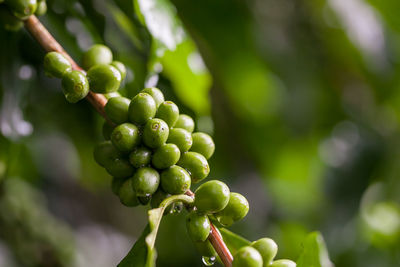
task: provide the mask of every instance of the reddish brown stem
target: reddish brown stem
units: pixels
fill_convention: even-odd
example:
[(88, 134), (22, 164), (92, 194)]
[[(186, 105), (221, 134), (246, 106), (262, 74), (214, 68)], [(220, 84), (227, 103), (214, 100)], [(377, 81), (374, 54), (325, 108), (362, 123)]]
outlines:
[[(24, 21), (25, 27), (36, 40), (40, 44), (44, 50), (48, 52), (55, 51), (63, 54), (70, 62), (74, 70), (84, 71), (70, 56), (48, 31), (44, 26), (37, 18), (36, 16), (32, 15), (28, 19)], [(231, 267), (233, 258), (229, 250), (223, 240), (220, 234), (211, 223), (211, 232), (208, 238), (226, 267)], [(108, 120), (106, 115), (104, 111), (104, 107), (108, 100), (103, 95), (90, 92), (89, 93), (86, 98), (92, 105), (100, 115), (101, 115), (107, 120)], [(189, 190), (185, 193), (188, 195), (194, 197), (194, 193)]]

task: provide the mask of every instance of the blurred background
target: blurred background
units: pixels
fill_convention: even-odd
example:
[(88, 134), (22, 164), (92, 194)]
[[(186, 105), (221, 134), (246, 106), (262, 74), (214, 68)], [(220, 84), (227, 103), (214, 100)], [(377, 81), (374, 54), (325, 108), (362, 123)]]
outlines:
[[(68, 0), (48, 0), (48, 13), (39, 19), (78, 63), (83, 52), (96, 43), (104, 43), (113, 50), (115, 58), (125, 63), (130, 70), (120, 92), (131, 98), (145, 86), (158, 86), (169, 99), (177, 102), (182, 112), (195, 116), (198, 130), (210, 133), (215, 137), (216, 153), (210, 161), (210, 178), (223, 180), (235, 191), (244, 194), (250, 202), (250, 211), (247, 217), (230, 229), (252, 240), (267, 236), (275, 239), (279, 247), (278, 258), (298, 259), (303, 238), (311, 231), (320, 230), (325, 238), (331, 259), (337, 267), (400, 267), (400, 21), (398, 0), (218, 0), (189, 1), (185, 0)], [(9, 32), (0, 29), (0, 179), (2, 183), (0, 194), (0, 266), (115, 266), (127, 253), (147, 222), (146, 208), (126, 208), (111, 192), (109, 175), (95, 163), (92, 154), (94, 145), (101, 140), (102, 119), (86, 101), (73, 105), (65, 101), (59, 80), (45, 77), (42, 66), (44, 52), (25, 30)], [(202, 266), (201, 258), (187, 236), (182, 214), (163, 218), (156, 245), (158, 252), (157, 266)]]

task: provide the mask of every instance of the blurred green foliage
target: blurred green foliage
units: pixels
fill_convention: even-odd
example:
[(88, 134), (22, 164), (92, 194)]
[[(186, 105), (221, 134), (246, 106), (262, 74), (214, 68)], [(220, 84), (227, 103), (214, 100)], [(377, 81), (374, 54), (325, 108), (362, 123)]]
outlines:
[[(215, 135), (216, 155), (210, 160), (211, 172), (210, 177), (225, 180), (232, 189), (248, 197), (251, 211), (245, 220), (231, 229), (252, 241), (265, 236), (274, 237), (279, 247), (278, 258), (298, 259), (302, 250), (301, 244), (309, 232), (319, 230), (324, 237), (332, 262), (339, 267), (399, 266), (400, 230), (400, 130), (400, 23), (397, 0), (333, 0), (323, 1), (267, 0), (235, 1), (141, 0), (128, 1), (118, 0), (48, 0), (48, 13), (39, 19), (78, 63), (83, 52), (95, 43), (103, 43), (111, 47), (116, 58), (128, 66), (128, 75), (120, 92), (131, 98), (145, 86), (155, 85), (162, 89), (167, 98), (178, 103), (182, 112), (195, 116), (198, 129)], [(94, 144), (100, 140), (102, 120), (86, 102), (69, 105), (61, 94), (59, 81), (45, 77), (42, 66), (44, 52), (25, 30), (14, 33), (0, 30), (0, 179), (15, 177), (23, 179), (36, 191), (42, 191), (49, 206), (36, 205), (38, 210), (45, 209), (50, 221), (64, 221), (75, 239), (75, 266), (108, 266), (118, 264), (147, 223), (144, 209), (128, 209), (119, 204), (109, 188), (110, 178), (94, 161), (92, 155)], [(164, 217), (156, 244), (158, 253), (157, 266), (201, 266), (201, 260), (186, 235), (182, 215)], [(14, 239), (4, 238), (5, 228), (0, 227), (0, 258), (17, 258)], [(316, 238), (307, 242), (311, 246), (320, 239)]]

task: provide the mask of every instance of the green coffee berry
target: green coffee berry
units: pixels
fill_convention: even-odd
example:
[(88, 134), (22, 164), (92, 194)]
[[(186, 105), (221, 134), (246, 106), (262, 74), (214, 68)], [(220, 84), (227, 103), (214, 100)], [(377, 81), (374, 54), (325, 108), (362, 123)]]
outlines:
[(134, 173), (134, 168), (126, 159), (118, 158), (110, 162), (107, 162), (105, 166), (104, 166), (108, 173), (112, 176), (118, 178), (126, 178), (131, 177)]
[(156, 104), (153, 98), (150, 94), (144, 93), (138, 93), (132, 100), (129, 106), (129, 120), (134, 123), (141, 125), (146, 123), (146, 122), (154, 117), (156, 113)]
[(138, 145), (140, 141), (140, 137), (139, 130), (136, 125), (129, 123), (123, 123), (114, 128), (111, 135), (111, 140), (114, 146), (120, 151), (124, 153), (127, 153), (131, 151)]
[(202, 180), (207, 177), (210, 171), (210, 169), (207, 161), (205, 157), (202, 155), (196, 152), (185, 152), (181, 157), (177, 164), (178, 165), (184, 168), (190, 173), (192, 180), (193, 183), (196, 183)]
[(209, 159), (213, 154), (215, 149), (215, 145), (212, 138), (207, 134), (201, 132), (197, 132), (192, 134), (193, 143), (190, 149), (190, 151), (192, 151), (197, 152), (201, 154), (207, 159)]
[(159, 173), (155, 170), (151, 168), (147, 167), (143, 167), (139, 169), (138, 169), (134, 175), (133, 178), (132, 182), (132, 186), (137, 196), (142, 197), (150, 196), (157, 191), (159, 185), (160, 179)]
[(192, 145), (192, 137), (191, 133), (184, 129), (178, 128), (172, 128), (174, 129), (170, 129), (169, 134), (167, 141), (168, 143), (172, 143), (178, 146), (178, 147), (182, 153), (188, 151)]
[(152, 195), (151, 202), (150, 201), (151, 208), (158, 208), (162, 202), (164, 200), (170, 196), (172, 196), (171, 195), (167, 193), (160, 188), (158, 188), (158, 190)]
[(0, 5), (0, 23), (4, 28), (5, 29), (9, 31), (17, 31), (23, 27), (23, 22), (12, 14), (10, 10), (8, 9), (6, 5)]
[(111, 50), (106, 46), (101, 44), (97, 44), (92, 46), (89, 50), (84, 53), (82, 61), (83, 68), (87, 70), (96, 65), (101, 64), (106, 64), (106, 65), (111, 63), (113, 58)]
[(103, 94), (118, 91), (121, 81), (121, 75), (119, 71), (114, 67), (110, 65), (98, 64), (91, 67), (87, 73), (88, 81), (89, 79), (90, 90), (94, 92)]
[(37, 1), (35, 0), (5, 0), (5, 2), (12, 12), (16, 17), (23, 20), (28, 18), (30, 15), (34, 14), (37, 8)]
[(41, 16), (44, 15), (47, 11), (47, 5), (45, 0), (40, 0), (42, 1), (38, 1), (37, 8), (35, 12), (36, 17), (37, 16)]
[(121, 80), (124, 80), (126, 76), (126, 68), (124, 64), (122, 62), (118, 61), (112, 61), (110, 65), (114, 66), (120, 73), (121, 75)]
[(105, 104), (104, 110), (108, 118), (113, 122), (117, 124), (121, 124), (127, 121), (128, 119), (128, 110), (130, 102), (131, 101), (127, 98), (123, 97), (113, 97), (108, 100), (106, 106)]
[(179, 115), (179, 109), (177, 105), (171, 101), (164, 101), (158, 108), (156, 115), (156, 117), (161, 119), (165, 121), (169, 126), (169, 127), (173, 127), (178, 119)]
[(210, 224), (210, 222), (207, 216), (207, 215), (198, 214), (197, 212), (193, 211), (187, 215), (186, 219), (186, 223), (187, 231), (191, 239), (195, 242), (206, 241), (209, 235), (211, 229)]
[(119, 191), (121, 187), (125, 181), (127, 179), (123, 178), (118, 178), (114, 177), (112, 178), (111, 187), (112, 191), (115, 195), (119, 196)]
[(266, 267), (270, 266), (270, 265), (277, 253), (278, 249), (278, 247), (276, 243), (272, 239), (268, 238), (262, 238), (258, 240), (253, 242), (252, 242), (251, 246), (255, 248), (259, 252), (263, 259), (263, 266)]
[(139, 147), (135, 149), (130, 153), (129, 158), (130, 163), (136, 168), (144, 167), (144, 166), (148, 165), (151, 161), (151, 150), (145, 147)]
[(164, 101), (164, 96), (162, 92), (157, 88), (153, 87), (149, 88), (146, 88), (141, 91), (142, 93), (146, 93), (152, 96), (156, 104), (157, 109)]
[(123, 205), (132, 207), (135, 206), (139, 205), (139, 201), (132, 187), (132, 179), (130, 178), (123, 182), (123, 183), (120, 189), (119, 190), (119, 194), (120, 201)]
[(196, 247), (200, 254), (204, 257), (209, 257), (207, 258), (216, 257), (217, 255), (217, 253), (210, 242), (211, 241), (205, 240), (207, 241), (200, 242), (196, 242), (194, 243)]
[(156, 119), (150, 119), (145, 125), (143, 130), (143, 134), (142, 138), (145, 145), (151, 148), (155, 148), (159, 147), (165, 143), (168, 138), (169, 132), (169, 128), (168, 126), (163, 120), (154, 118)]
[(190, 176), (185, 169), (182, 168), (178, 166), (175, 165), (165, 170), (161, 173), (161, 186), (164, 191), (173, 195), (183, 194), (184, 193), (189, 189), (190, 189), (191, 184), (191, 180)]
[(224, 209), (227, 205), (229, 201), (230, 193), (228, 186), (224, 183), (220, 181), (216, 180), (211, 180), (199, 186), (195, 192), (195, 196), (194, 207), (195, 205), (200, 213), (210, 214), (208, 213), (215, 213)]
[(83, 73), (79, 71), (73, 71), (69, 72), (65, 72), (63, 76), (62, 77), (62, 89), (64, 94), (67, 101), (71, 103), (75, 103), (84, 98), (85, 98), (89, 91), (89, 85), (88, 81)]
[(72, 71), (72, 67), (70, 62), (60, 53), (56, 52), (48, 52), (44, 58), (44, 63), (43, 61), (45, 73), (49, 76), (54, 77), (60, 78), (62, 77), (64, 73)]
[(138, 199), (140, 203), (140, 204), (145, 206), (145, 205), (149, 204), (152, 198), (152, 195), (147, 195), (149, 196), (142, 196), (138, 197)]
[(177, 121), (176, 122), (174, 126), (176, 128), (181, 128), (186, 130), (191, 133), (194, 131), (194, 120), (189, 116), (185, 114), (180, 114)]
[(180, 157), (180, 151), (178, 147), (174, 144), (165, 144), (160, 146), (160, 147), (156, 149), (152, 158), (152, 164), (155, 168), (160, 169), (164, 169), (169, 167), (177, 163)]
[(101, 166), (105, 166), (112, 162), (121, 156), (120, 152), (114, 147), (110, 141), (104, 141), (97, 145), (94, 150), (94, 158), (97, 163)]
[(252, 247), (248, 246), (246, 246), (241, 248), (235, 253), (234, 258), (232, 263), (232, 267), (261, 267), (263, 266), (263, 262), (262, 258), (260, 254), (257, 250)]
[(290, 260), (284, 259), (280, 259), (282, 260), (277, 260), (272, 262), (269, 266), (270, 267), (296, 267), (296, 263)]
[(228, 204), (223, 210), (215, 214), (216, 219), (217, 218), (218, 222), (227, 227), (231, 225), (235, 222), (240, 220), (246, 216), (249, 210), (249, 204), (246, 198), (242, 195), (238, 193), (230, 193), (230, 196)]
[(111, 136), (111, 134), (113, 130), (115, 127), (106, 121), (103, 123), (102, 132), (103, 136), (105, 140), (110, 140)]

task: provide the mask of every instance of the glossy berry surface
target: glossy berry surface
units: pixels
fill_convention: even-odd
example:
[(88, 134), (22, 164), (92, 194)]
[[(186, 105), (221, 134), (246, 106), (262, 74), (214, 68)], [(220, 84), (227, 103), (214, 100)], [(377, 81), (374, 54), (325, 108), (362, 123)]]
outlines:
[(110, 162), (107, 162), (105, 166), (104, 166), (108, 173), (112, 176), (118, 178), (126, 178), (131, 177), (134, 173), (134, 169), (132, 165), (128, 162), (128, 160), (121, 158), (117, 158)]
[(139, 93), (134, 97), (130, 103), (129, 108), (129, 120), (134, 123), (141, 125), (146, 123), (146, 122), (154, 117), (156, 113), (156, 104), (152, 96), (146, 93)]
[(196, 247), (196, 248), (200, 254), (201, 255), (204, 257), (216, 257), (217, 255), (217, 253), (212, 245), (209, 240), (207, 240), (205, 241), (196, 242), (194, 243)]
[(37, 1), (35, 0), (5, 0), (5, 2), (15, 16), (20, 19), (27, 19), (30, 15), (34, 14), (37, 8)]
[(192, 137), (191, 133), (184, 129), (178, 128), (174, 128), (170, 129), (169, 134), (167, 141), (168, 143), (172, 143), (178, 146), (178, 147), (182, 153), (187, 151), (191, 148), (192, 144)]
[(207, 215), (198, 214), (197, 212), (193, 211), (187, 215), (186, 220), (186, 225), (187, 231), (192, 241), (197, 242), (202, 241), (206, 241), (209, 235), (211, 229), (210, 224), (210, 222)]
[(176, 164), (178, 161), (180, 157), (180, 151), (178, 147), (174, 144), (163, 144), (155, 150), (155, 151), (152, 158), (152, 164), (155, 168), (160, 169), (164, 169)]
[(176, 104), (171, 101), (164, 101), (158, 108), (156, 115), (156, 117), (161, 119), (165, 121), (168, 125), (169, 127), (173, 127), (178, 119), (179, 115), (179, 109)]
[(64, 94), (67, 101), (71, 103), (75, 103), (84, 98), (85, 98), (89, 91), (89, 85), (88, 81), (83, 73), (79, 71), (72, 71), (70, 72), (66, 72), (62, 77), (62, 89)]
[(160, 182), (160, 178), (159, 174), (155, 169), (147, 167), (144, 167), (137, 170), (133, 177), (132, 184), (132, 186), (137, 196), (142, 197), (146, 197), (150, 196), (157, 191)]
[(153, 87), (149, 87), (142, 90), (141, 92), (146, 93), (151, 95), (156, 103), (156, 107), (158, 108), (164, 101), (164, 96), (162, 92), (157, 88)]
[(89, 50), (85, 52), (83, 56), (82, 63), (83, 68), (87, 70), (96, 65), (101, 64), (106, 64), (106, 65), (111, 63), (113, 58), (111, 50), (106, 46), (101, 44), (97, 44), (92, 46)]
[(62, 77), (65, 72), (70, 72), (72, 71), (72, 67), (70, 62), (60, 53), (56, 52), (48, 52), (44, 58), (44, 63), (43, 61), (45, 73), (49, 76), (57, 77), (58, 78), (62, 78)]
[(261, 267), (263, 266), (263, 262), (262, 258), (260, 254), (257, 250), (252, 247), (248, 246), (246, 246), (241, 248), (235, 253), (234, 258), (232, 263), (232, 267)]
[(210, 171), (210, 169), (207, 161), (204, 156), (196, 152), (185, 152), (181, 157), (177, 164), (185, 169), (190, 173), (191, 177), (193, 183), (196, 183), (207, 177)]
[(121, 75), (121, 79), (124, 80), (126, 76), (126, 68), (124, 64), (122, 62), (118, 61), (112, 61), (110, 65), (114, 66), (120, 73)]
[(119, 195), (120, 201), (123, 205), (132, 207), (135, 206), (139, 205), (139, 201), (131, 185), (132, 179), (128, 179), (126, 180), (125, 180), (119, 190), (118, 195)]
[(114, 194), (118, 196), (119, 196), (119, 191), (122, 185), (125, 181), (127, 179), (123, 178), (119, 178), (113, 177), (112, 180), (111, 185), (111, 189)]
[(129, 158), (130, 163), (136, 168), (144, 167), (144, 166), (148, 165), (151, 161), (151, 157), (152, 151), (145, 147), (139, 147), (135, 149), (130, 153)]
[(105, 104), (104, 110), (108, 118), (113, 122), (117, 124), (121, 124), (127, 121), (128, 119), (128, 110), (130, 102), (131, 101), (127, 98), (123, 97), (113, 97), (108, 100), (106, 106)]
[(174, 126), (176, 128), (181, 128), (186, 130), (191, 133), (193, 132), (195, 127), (194, 120), (189, 116), (185, 114), (180, 114), (177, 121)]
[(94, 158), (97, 163), (101, 166), (105, 166), (109, 163), (112, 163), (113, 161), (121, 156), (121, 153), (114, 147), (110, 141), (104, 141), (97, 145), (94, 150)]
[(185, 169), (182, 168), (178, 166), (175, 165), (165, 170), (161, 173), (161, 186), (164, 191), (170, 194), (174, 195), (181, 194), (185, 193), (188, 189), (190, 189), (191, 184), (191, 180), (190, 176)]
[(255, 248), (259, 252), (263, 259), (263, 265), (264, 267), (268, 267), (271, 263), (276, 255), (278, 250), (278, 247), (274, 240), (273, 240), (269, 238), (262, 238), (258, 240), (253, 242), (252, 242), (251, 246)]
[(147, 122), (143, 129), (143, 134), (142, 138), (145, 145), (151, 148), (155, 148), (159, 147), (165, 143), (168, 138), (169, 132), (169, 128), (168, 126), (163, 120), (154, 118), (156, 119), (152, 119)]
[(37, 16), (41, 16), (46, 14), (47, 10), (47, 4), (45, 0), (38, 0), (37, 7), (36, 12), (35, 10), (35, 15)]
[(94, 92), (103, 94), (118, 91), (121, 81), (121, 75), (119, 71), (114, 67), (110, 65), (102, 64), (92, 66), (87, 73), (88, 81), (89, 79), (90, 90)]
[(296, 263), (290, 260), (284, 259), (280, 259), (282, 260), (277, 260), (272, 262), (269, 266), (270, 267), (296, 267)]
[(230, 195), (228, 205), (221, 211), (216, 214), (215, 215), (215, 216), (220, 224), (221, 223), (223, 226), (227, 227), (231, 225), (235, 222), (239, 220), (240, 220), (246, 216), (249, 210), (249, 204), (246, 198), (242, 195), (238, 193), (233, 193), (233, 191)]
[(229, 201), (230, 193), (228, 186), (224, 183), (220, 181), (216, 180), (211, 180), (199, 186), (195, 192), (195, 199), (194, 204), (199, 212), (207, 214), (215, 213), (224, 209), (227, 205)]
[(127, 153), (131, 151), (139, 144), (140, 140), (139, 130), (138, 129), (136, 125), (129, 123), (123, 123), (114, 128), (111, 135), (111, 140), (114, 146), (120, 151), (124, 153)]
[(197, 152), (201, 154), (207, 159), (209, 159), (213, 154), (215, 150), (215, 145), (213, 141), (212, 137), (205, 133), (199, 132), (197, 132), (192, 134), (192, 136), (193, 142), (191, 147), (190, 150), (191, 151)]

